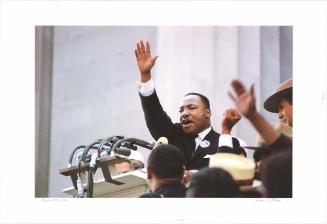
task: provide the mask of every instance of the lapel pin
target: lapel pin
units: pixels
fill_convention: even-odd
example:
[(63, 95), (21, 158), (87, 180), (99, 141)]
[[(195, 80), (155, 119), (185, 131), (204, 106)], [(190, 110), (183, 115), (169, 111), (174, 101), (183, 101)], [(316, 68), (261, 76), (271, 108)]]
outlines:
[(210, 146), (210, 142), (207, 140), (205, 140), (201, 142), (200, 145), (202, 148), (206, 148)]

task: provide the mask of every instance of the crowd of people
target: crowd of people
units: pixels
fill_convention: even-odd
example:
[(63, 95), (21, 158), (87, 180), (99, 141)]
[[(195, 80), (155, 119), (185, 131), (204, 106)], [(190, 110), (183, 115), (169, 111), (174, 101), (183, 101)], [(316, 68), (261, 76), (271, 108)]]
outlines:
[[(147, 126), (153, 138), (157, 140), (161, 137), (166, 137), (169, 144), (162, 144), (152, 150), (147, 162), (147, 178), (150, 191), (140, 197), (221, 197), (225, 198), (232, 197), (274, 197), (287, 198), (292, 197), (292, 141), (291, 134), (281, 131), (285, 129), (272, 127), (256, 109), (255, 94), (253, 85), (248, 89), (238, 80), (231, 81), (231, 86), (235, 93), (227, 93), (235, 103), (235, 109), (227, 109), (221, 122), (220, 133), (215, 131), (211, 125), (211, 114), (210, 103), (207, 97), (199, 93), (188, 93), (181, 100), (179, 105), (180, 123), (173, 123), (160, 104), (151, 75), (151, 70), (158, 57), (151, 54), (150, 43), (139, 41), (135, 50), (136, 61), (140, 72), (139, 93)], [(273, 113), (277, 113), (282, 124), (291, 130), (293, 125), (292, 116), (292, 78), (279, 85), (276, 90), (264, 103), (264, 108)], [(243, 140), (230, 135), (233, 126), (240, 120), (242, 115), (247, 119), (261, 136), (262, 142), (259, 147), (255, 147), (254, 160), (247, 158), (247, 147)]]

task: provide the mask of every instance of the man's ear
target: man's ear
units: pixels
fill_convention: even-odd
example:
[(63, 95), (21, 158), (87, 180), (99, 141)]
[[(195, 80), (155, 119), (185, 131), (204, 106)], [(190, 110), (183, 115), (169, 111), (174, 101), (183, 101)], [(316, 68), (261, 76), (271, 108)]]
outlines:
[(208, 120), (211, 116), (211, 111), (208, 107), (206, 110), (206, 118), (208, 118)]
[(153, 175), (153, 173), (150, 167), (147, 167), (147, 179), (152, 179)]

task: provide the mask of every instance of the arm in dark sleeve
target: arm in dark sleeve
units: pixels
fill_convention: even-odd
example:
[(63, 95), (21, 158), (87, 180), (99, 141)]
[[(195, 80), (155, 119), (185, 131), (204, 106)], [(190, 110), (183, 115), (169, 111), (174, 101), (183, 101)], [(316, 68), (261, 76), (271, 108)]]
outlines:
[(142, 96), (140, 93), (141, 102), (147, 126), (153, 138), (157, 140), (158, 138), (163, 137), (161, 136), (167, 137), (169, 142), (173, 141), (174, 134), (176, 130), (176, 127), (172, 122), (170, 118), (163, 109), (161, 105), (158, 97), (156, 93), (156, 90), (152, 95), (148, 96)]
[(277, 150), (275, 151), (280, 151), (290, 149), (292, 149), (292, 139), (283, 134), (281, 134), (279, 138), (272, 144), (270, 146), (271, 150), (273, 151)]
[(266, 157), (274, 153), (280, 152), (281, 151), (292, 150), (292, 139), (283, 134), (281, 134), (279, 138), (269, 146), (265, 145), (264, 144), (262, 149), (259, 149), (254, 152), (254, 158), (256, 162), (261, 160)]

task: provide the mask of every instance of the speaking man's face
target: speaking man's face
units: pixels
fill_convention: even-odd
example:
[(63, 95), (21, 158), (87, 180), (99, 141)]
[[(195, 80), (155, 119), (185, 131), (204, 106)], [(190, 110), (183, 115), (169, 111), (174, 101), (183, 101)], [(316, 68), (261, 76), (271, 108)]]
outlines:
[(186, 95), (181, 101), (179, 109), (181, 126), (183, 130), (186, 134), (196, 134), (202, 131), (210, 126), (210, 120), (211, 112), (209, 108), (207, 108), (199, 96), (195, 95)]

